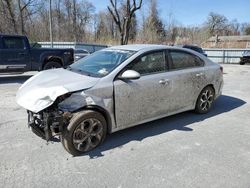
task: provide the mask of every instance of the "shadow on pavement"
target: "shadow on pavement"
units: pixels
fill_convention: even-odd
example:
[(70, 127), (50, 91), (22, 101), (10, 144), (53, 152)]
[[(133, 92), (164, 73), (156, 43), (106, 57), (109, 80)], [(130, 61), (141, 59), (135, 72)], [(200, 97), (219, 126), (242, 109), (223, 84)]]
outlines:
[(0, 84), (9, 84), (16, 83), (21, 84), (23, 83), (28, 79), (34, 75), (14, 75), (2, 76), (1, 74), (0, 79)]
[(122, 147), (125, 144), (131, 141), (141, 141), (145, 138), (161, 134), (170, 131), (175, 130), (186, 131), (190, 131), (194, 130), (190, 127), (186, 127), (193, 123), (202, 121), (209, 118), (223, 113), (228, 112), (245, 104), (246, 102), (240, 99), (234, 97), (222, 95), (215, 102), (213, 107), (209, 113), (201, 115), (195, 113), (191, 111), (171, 116), (158, 120), (143, 124), (108, 135), (106, 141), (101, 145), (96, 148), (96, 149), (85, 154), (83, 156), (89, 155), (90, 158), (95, 158), (103, 156), (102, 152), (108, 150), (118, 147)]

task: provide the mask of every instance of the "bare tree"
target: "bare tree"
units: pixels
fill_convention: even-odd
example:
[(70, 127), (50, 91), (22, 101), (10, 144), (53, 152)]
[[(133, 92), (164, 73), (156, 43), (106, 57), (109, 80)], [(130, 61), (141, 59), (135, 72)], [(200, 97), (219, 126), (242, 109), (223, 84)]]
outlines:
[[(250, 23), (241, 23), (240, 26), (240, 33), (244, 35), (250, 35), (250, 29), (247, 28), (250, 28)], [(249, 29), (249, 33), (248, 31)]]
[(96, 39), (99, 40), (103, 40), (103, 38), (107, 38), (106, 39), (109, 37), (110, 33), (108, 32), (108, 28), (105, 22), (106, 16), (105, 12), (102, 12), (98, 14), (97, 19), (96, 34)]
[(57, 33), (57, 38), (58, 36), (57, 40), (61, 38), (62, 34), (62, 32), (61, 28), (63, 24), (63, 20), (62, 7), (61, 0), (56, 0), (58, 1), (54, 1), (55, 3), (55, 7), (54, 5), (55, 9), (54, 8), (55, 17), (54, 17), (56, 24), (53, 26), (55, 26), (54, 29)]
[(79, 41), (77, 30), (77, 12), (76, 5), (77, 7), (76, 2), (77, 4), (76, 0), (73, 0), (72, 5), (73, 11), (72, 9), (73, 17), (73, 27), (74, 39), (75, 41)]
[(18, 5), (19, 14), (20, 24), (21, 30), (21, 34), (25, 34), (26, 32), (25, 33), (25, 28), (24, 24), (25, 26), (24, 19), (25, 19), (24, 16), (25, 10), (27, 15), (28, 13), (27, 7), (33, 5), (31, 4), (35, 1), (33, 0), (19, 0), (17, 1)]
[(133, 0), (132, 3), (128, 0), (126, 2), (126, 14), (125, 14), (122, 19), (119, 13), (119, 9), (117, 5), (117, 0), (110, 0), (110, 6), (108, 6), (108, 9), (114, 20), (119, 30), (120, 36), (120, 44), (123, 45), (128, 43), (129, 36), (130, 32), (131, 25), (131, 21), (136, 11), (140, 9), (142, 5), (142, 0), (139, 0), (139, 4), (137, 4), (136, 0)]
[(15, 33), (19, 32), (17, 30), (16, 18), (15, 17), (14, 6), (12, 0), (2, 0), (5, 2), (6, 6), (7, 9), (9, 14), (12, 25), (13, 28)]
[[(106, 11), (99, 12), (96, 16), (96, 26), (95, 30), (96, 38), (95, 42), (101, 43), (116, 44), (119, 39), (119, 35), (118, 28), (114, 21), (112, 16), (109, 12), (108, 10)], [(129, 32), (132, 33), (133, 31)]]
[[(137, 21), (136, 11), (143, 8), (146, 3), (142, 5), (142, 0), (109, 0), (108, 9), (102, 12), (95, 12), (95, 6), (88, 0), (52, 0), (53, 4), (52, 11), (54, 40), (58, 41), (93, 42), (113, 45), (118, 43), (125, 44), (129, 42), (183, 44), (192, 43), (202, 45), (209, 38), (213, 35), (243, 35), (250, 34), (250, 23), (240, 23), (236, 20), (228, 20), (225, 16), (215, 13), (210, 13), (207, 18), (205, 24), (194, 26), (184, 26), (175, 19), (170, 10), (169, 18), (162, 19), (158, 9), (157, 0), (149, 0), (144, 12), (142, 9), (142, 18), (140, 22)], [(24, 34), (28, 36), (31, 41), (49, 41), (49, 21), (48, 0), (0, 0), (0, 33), (15, 34)]]
[(229, 34), (232, 35), (239, 35), (240, 33), (240, 23), (236, 20), (238, 19), (232, 19), (234, 20), (230, 21), (229, 26)]
[(223, 15), (218, 14), (213, 12), (211, 12), (208, 17), (207, 20), (206, 24), (208, 28), (210, 36), (221, 35), (225, 34), (228, 30), (228, 19)]
[(143, 24), (143, 35), (145, 39), (144, 40), (148, 42), (146, 43), (162, 43), (165, 41), (165, 37), (166, 35), (164, 26), (163, 22), (159, 16), (158, 8), (157, 7), (157, 0), (150, 0), (149, 9), (149, 15), (144, 19)]
[[(89, 26), (94, 18), (94, 16), (95, 8), (93, 4), (86, 0), (83, 0), (79, 6), (81, 7), (78, 11), (78, 20), (77, 31), (80, 39), (81, 34), (82, 35), (86, 37), (84, 39), (87, 41), (89, 39), (88, 34), (89, 34), (87, 30), (88, 29), (87, 26)], [(90, 30), (92, 31), (91, 28)]]
[(250, 27), (249, 25), (246, 29), (245, 27), (245, 31), (244, 31), (246, 35), (250, 35)]

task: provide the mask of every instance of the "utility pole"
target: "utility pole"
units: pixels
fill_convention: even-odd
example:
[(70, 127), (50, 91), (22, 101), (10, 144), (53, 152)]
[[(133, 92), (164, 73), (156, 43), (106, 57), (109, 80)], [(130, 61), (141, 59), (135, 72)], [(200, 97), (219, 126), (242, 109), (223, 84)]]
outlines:
[(52, 24), (52, 0), (49, 0), (49, 5), (50, 3), (49, 8), (49, 14), (50, 28), (50, 36), (51, 48), (53, 48), (53, 39)]

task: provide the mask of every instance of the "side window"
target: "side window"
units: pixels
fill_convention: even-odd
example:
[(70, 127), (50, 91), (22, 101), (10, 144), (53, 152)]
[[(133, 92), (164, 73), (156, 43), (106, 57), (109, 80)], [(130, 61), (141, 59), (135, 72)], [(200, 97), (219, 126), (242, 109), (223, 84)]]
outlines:
[(160, 72), (164, 72), (166, 69), (165, 53), (162, 51), (156, 51), (158, 52), (153, 52), (149, 54), (144, 55), (127, 66), (127, 69), (135, 70), (136, 71), (142, 75), (151, 74)]
[(198, 56), (192, 55), (192, 54), (180, 51), (170, 51), (170, 57), (172, 60), (173, 65), (172, 69), (183, 69), (187, 68), (203, 66), (204, 64), (204, 63)]
[(23, 39), (22, 38), (14, 37), (4, 37), (3, 40), (3, 44), (5, 49), (25, 49), (25, 43)]

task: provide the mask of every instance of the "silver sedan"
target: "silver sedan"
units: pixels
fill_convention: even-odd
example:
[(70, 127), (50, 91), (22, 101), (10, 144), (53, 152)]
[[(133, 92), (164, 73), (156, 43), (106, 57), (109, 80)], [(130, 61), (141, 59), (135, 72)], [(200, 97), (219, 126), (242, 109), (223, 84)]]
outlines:
[(215, 99), (221, 94), (223, 83), (223, 72), (222, 67), (200, 54), (190, 50), (186, 49), (161, 45), (125, 45), (108, 48), (94, 53), (76, 62), (66, 69), (55, 69), (40, 72), (25, 82), (20, 88), (16, 97), (17, 103), (28, 111), (28, 123), (33, 132), (44, 139), (49, 140), (59, 135), (64, 148), (73, 155), (79, 155), (95, 148), (104, 141), (107, 134), (133, 126), (189, 110), (193, 110), (201, 114), (209, 112)]

